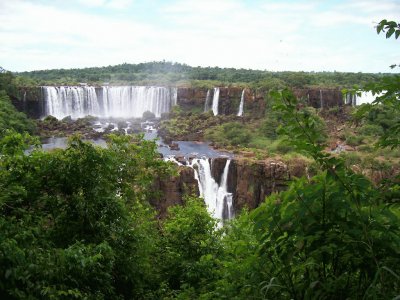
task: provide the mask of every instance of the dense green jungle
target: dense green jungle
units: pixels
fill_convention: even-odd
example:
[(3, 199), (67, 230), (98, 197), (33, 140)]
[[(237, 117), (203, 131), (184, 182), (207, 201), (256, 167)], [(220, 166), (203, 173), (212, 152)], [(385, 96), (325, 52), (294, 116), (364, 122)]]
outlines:
[[(2, 70), (0, 78), (0, 299), (400, 299), (400, 183), (399, 179), (400, 139), (400, 75), (393, 74), (275, 72), (194, 67), (168, 62), (154, 62), (134, 65), (128, 64), (99, 68), (33, 71), (15, 74)], [(268, 89), (266, 115), (259, 118), (246, 118), (239, 120), (233, 116), (214, 116), (209, 113), (183, 111), (177, 107), (159, 124), (164, 135), (172, 140), (198, 131), (203, 133), (197, 139), (211, 141), (217, 147), (260, 160), (273, 157), (288, 161), (298, 159), (305, 160), (312, 171), (311, 175), (293, 179), (286, 190), (271, 195), (255, 210), (246, 209), (221, 227), (208, 213), (202, 199), (187, 194), (184, 205), (170, 207), (166, 218), (157, 218), (157, 212), (150, 204), (160, 193), (152, 187), (154, 179), (175, 176), (178, 170), (174, 164), (160, 159), (154, 142), (145, 140), (139, 135), (109, 134), (105, 149), (83, 141), (79, 135), (71, 135), (66, 149), (42, 151), (38, 135), (42, 134), (43, 122), (62, 122), (51, 119), (33, 120), (15, 109), (11, 101), (17, 95), (19, 87), (86, 82), (100, 85), (105, 81), (116, 84), (170, 84), (209, 87), (220, 85), (250, 86)], [(313, 109), (292, 94), (291, 88), (311, 86), (364, 89), (379, 95), (373, 103), (354, 107), (347, 106), (327, 109)], [(384, 31), (396, 38), (400, 35), (400, 25), (385, 20), (378, 24), (378, 33)], [(352, 149), (336, 154), (328, 150), (339, 139)], [(375, 178), (363, 170), (389, 170), (393, 171), (384, 178)]]
[(17, 73), (26, 80), (22, 83), (26, 85), (73, 85), (82, 82), (100, 85), (104, 83), (141, 85), (160, 84), (170, 85), (202, 87), (227, 86), (238, 86), (259, 88), (310, 87), (341, 87), (351, 88), (355, 85), (361, 86), (368, 82), (380, 79), (392, 75), (388, 73), (376, 74), (360, 73), (330, 72), (277, 72), (257, 70), (211, 67), (193, 67), (183, 64), (163, 61), (134, 64), (125, 63), (120, 65), (80, 69), (63, 69), (23, 72)]

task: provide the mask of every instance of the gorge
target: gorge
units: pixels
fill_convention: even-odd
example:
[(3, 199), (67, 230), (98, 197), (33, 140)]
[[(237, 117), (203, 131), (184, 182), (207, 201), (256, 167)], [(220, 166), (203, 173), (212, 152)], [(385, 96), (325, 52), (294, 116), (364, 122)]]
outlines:
[[(21, 91), (22, 99), (14, 101), (17, 107), (36, 117), (54, 116), (58, 119), (69, 117), (75, 119), (91, 115), (101, 120), (116, 119), (137, 119), (142, 117), (144, 112), (150, 112), (158, 119), (169, 114), (173, 106), (178, 106), (185, 111), (212, 111), (214, 116), (223, 115), (256, 118), (262, 116), (266, 108), (265, 91), (233, 87), (216, 87), (212, 89), (180, 87), (146, 86), (88, 86), (43, 86), (37, 89), (26, 89)], [(230, 219), (244, 207), (255, 208), (269, 195), (273, 192), (285, 189), (291, 176), (300, 176), (305, 174), (305, 166), (296, 166), (292, 171), (283, 161), (273, 160), (248, 160), (214, 150), (208, 145), (182, 141), (174, 141), (178, 146), (178, 150), (169, 149), (167, 145), (159, 142), (159, 151), (165, 158), (179, 165), (179, 176), (164, 183), (157, 183), (164, 195), (152, 204), (158, 208), (161, 216), (165, 216), (167, 207), (173, 204), (183, 203), (183, 196), (189, 192), (198, 195), (204, 199), (210, 213), (220, 220)], [(352, 95), (343, 95), (338, 89), (295, 89), (294, 93), (299, 98), (304, 98), (310, 106), (327, 108), (348, 104), (353, 105), (369, 97), (369, 95), (356, 96)], [(119, 128), (115, 122), (113, 130), (126, 130), (130, 128)], [(149, 140), (157, 137), (157, 133), (148, 135)], [(184, 186), (190, 186), (186, 192)], [(51, 144), (45, 146), (51, 148)]]
[[(216, 87), (212, 89), (191, 87), (145, 86), (43, 86), (35, 87), (20, 88), (18, 96), (13, 98), (13, 103), (20, 111), (24, 111), (29, 116), (35, 118), (42, 118), (48, 115), (52, 115), (58, 118), (69, 116), (76, 118), (91, 115), (101, 117), (120, 117), (125, 118), (142, 117), (143, 112), (148, 111), (153, 113), (159, 118), (164, 113), (168, 113), (173, 105), (177, 105), (187, 111), (194, 110), (205, 111), (211, 110), (215, 116), (221, 114), (228, 115), (232, 114), (239, 116), (248, 115), (252, 117), (261, 117), (265, 110), (266, 90), (235, 87)], [(374, 98), (371, 93), (362, 93), (358, 95), (347, 94), (343, 95), (339, 89), (306, 89), (293, 89), (294, 94), (299, 98), (305, 99), (309, 106), (318, 108), (322, 106), (327, 108), (341, 106), (345, 104), (354, 105), (371, 102)]]

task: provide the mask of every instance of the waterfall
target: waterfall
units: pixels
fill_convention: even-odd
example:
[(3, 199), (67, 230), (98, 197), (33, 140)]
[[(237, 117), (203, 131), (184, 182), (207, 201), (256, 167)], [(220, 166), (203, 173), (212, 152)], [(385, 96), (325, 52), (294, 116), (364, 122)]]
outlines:
[(343, 98), (343, 102), (348, 105), (355, 106), (356, 106), (356, 102), (357, 102), (356, 100), (357, 96), (353, 94), (349, 93), (346, 93)]
[[(171, 106), (177, 104), (177, 88), (171, 89), (164, 87), (130, 86), (104, 86), (97, 88), (90, 86), (79, 87), (75, 86), (65, 86), (57, 87), (45, 86), (41, 88), (44, 90), (45, 111), (45, 115), (51, 115), (59, 119), (69, 116), (73, 118), (78, 118), (90, 115), (102, 118), (114, 117), (125, 118), (140, 118), (145, 111), (150, 111), (158, 118), (164, 113), (169, 112)], [(96, 93), (96, 89), (100, 89), (100, 93)]]
[(361, 95), (357, 96), (355, 96), (355, 105), (360, 105), (366, 103), (371, 103), (379, 96), (383, 94), (380, 94), (382, 93), (373, 95), (372, 92), (361, 92)]
[(387, 91), (381, 91), (383, 92), (373, 95), (372, 92), (361, 92), (357, 94), (347, 93), (344, 97), (344, 102), (349, 105), (355, 106), (360, 105), (366, 103), (372, 103), (377, 97), (381, 96)]
[(206, 112), (210, 110), (210, 100), (211, 94), (210, 96), (210, 91), (208, 88), (205, 101), (204, 112)]
[(322, 110), (323, 106), (323, 100), (322, 95), (322, 91), (320, 88), (320, 107)]
[(214, 87), (214, 92), (212, 104), (212, 110), (215, 116), (218, 115), (219, 96), (220, 90), (217, 86), (215, 89)]
[(198, 182), (200, 197), (204, 198), (208, 211), (213, 217), (222, 221), (226, 219), (230, 219), (234, 216), (233, 209), (233, 194), (228, 192), (228, 180), (229, 168), (231, 160), (228, 158), (221, 177), (220, 186), (212, 176), (211, 171), (211, 167), (209, 159), (205, 158), (200, 159), (193, 159), (190, 165), (195, 170), (195, 178)]
[(351, 95), (351, 104), (352, 106), (356, 106), (357, 104), (357, 99), (356, 95)]
[(233, 194), (228, 192), (228, 180), (229, 168), (231, 160), (227, 159), (222, 176), (221, 175), (220, 187), (218, 188), (217, 199), (217, 205), (221, 205), (222, 206), (221, 213), (222, 211), (221, 219), (231, 219), (233, 216)]
[(239, 117), (243, 116), (243, 111), (244, 101), (245, 89), (243, 89), (241, 96), (241, 98), (239, 108), (237, 115), (237, 116), (241, 116)]
[(177, 88), (173, 88), (172, 91), (173, 96), (172, 99), (172, 106), (174, 106), (178, 105), (178, 90)]

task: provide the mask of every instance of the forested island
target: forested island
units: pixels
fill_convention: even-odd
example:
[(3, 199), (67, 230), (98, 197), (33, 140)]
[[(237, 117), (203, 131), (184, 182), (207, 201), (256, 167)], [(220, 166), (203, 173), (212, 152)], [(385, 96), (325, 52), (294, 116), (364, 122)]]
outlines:
[[(254, 70), (192, 67), (167, 61), (93, 68), (12, 73), (1, 69), (0, 78), (0, 299), (398, 299), (400, 294), (400, 148), (400, 75), (396, 74), (273, 72)], [(400, 35), (400, 24), (383, 20), (377, 27), (397, 39)], [(354, 100), (367, 90), (373, 97), (373, 102), (355, 106)], [(63, 138), (66, 145), (45, 150), (45, 140)], [(33, 111), (40, 113), (33, 119)]]

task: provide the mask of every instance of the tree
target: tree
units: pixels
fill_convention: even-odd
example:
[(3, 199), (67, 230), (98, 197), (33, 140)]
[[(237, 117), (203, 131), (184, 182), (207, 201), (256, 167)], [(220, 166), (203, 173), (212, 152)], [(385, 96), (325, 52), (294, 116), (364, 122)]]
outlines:
[(153, 212), (148, 203), (153, 193), (151, 188), (154, 176), (162, 176), (168, 174), (171, 166), (158, 159), (154, 143), (129, 136), (111, 136), (107, 148), (101, 148), (82, 141), (77, 135), (71, 139), (67, 148), (48, 152), (35, 148), (26, 153), (32, 143), (29, 135), (9, 132), (0, 142), (0, 251), (0, 298), (46, 298), (112, 298), (143, 298), (158, 287), (154, 280), (157, 270), (152, 262), (159, 241)]
[(220, 245), (219, 241), (220, 235), (216, 230), (217, 222), (207, 211), (203, 199), (186, 197), (184, 206), (175, 206), (170, 208), (168, 217), (163, 225), (163, 238), (162, 273), (168, 287), (172, 290), (179, 291), (186, 293), (189, 298), (196, 297), (200, 291), (205, 290), (216, 279), (215, 271), (220, 251)]
[(6, 130), (10, 130), (11, 129), (21, 133), (24, 132), (35, 133), (36, 129), (35, 123), (31, 120), (27, 118), (25, 114), (17, 111), (11, 102), (10, 98), (9, 98), (4, 90), (0, 90), (0, 138), (6, 134)]
[(282, 102), (276, 106), (287, 122), (280, 130), (280, 134), (285, 134), (295, 147), (310, 156), (319, 164), (321, 172), (311, 179), (304, 178), (295, 180), (287, 191), (268, 197), (265, 203), (251, 213), (255, 223), (255, 229), (260, 241), (259, 253), (261, 258), (270, 262), (266, 272), (275, 283), (269, 290), (269, 296), (277, 297), (306, 298), (312, 297), (329, 298), (395, 297), (399, 288), (400, 221), (398, 207), (387, 206), (385, 190), (378, 191), (369, 180), (347, 168), (342, 159), (324, 152), (325, 145), (321, 141), (321, 134), (314, 119), (298, 106), (297, 100), (289, 90), (274, 92), (273, 96)]

